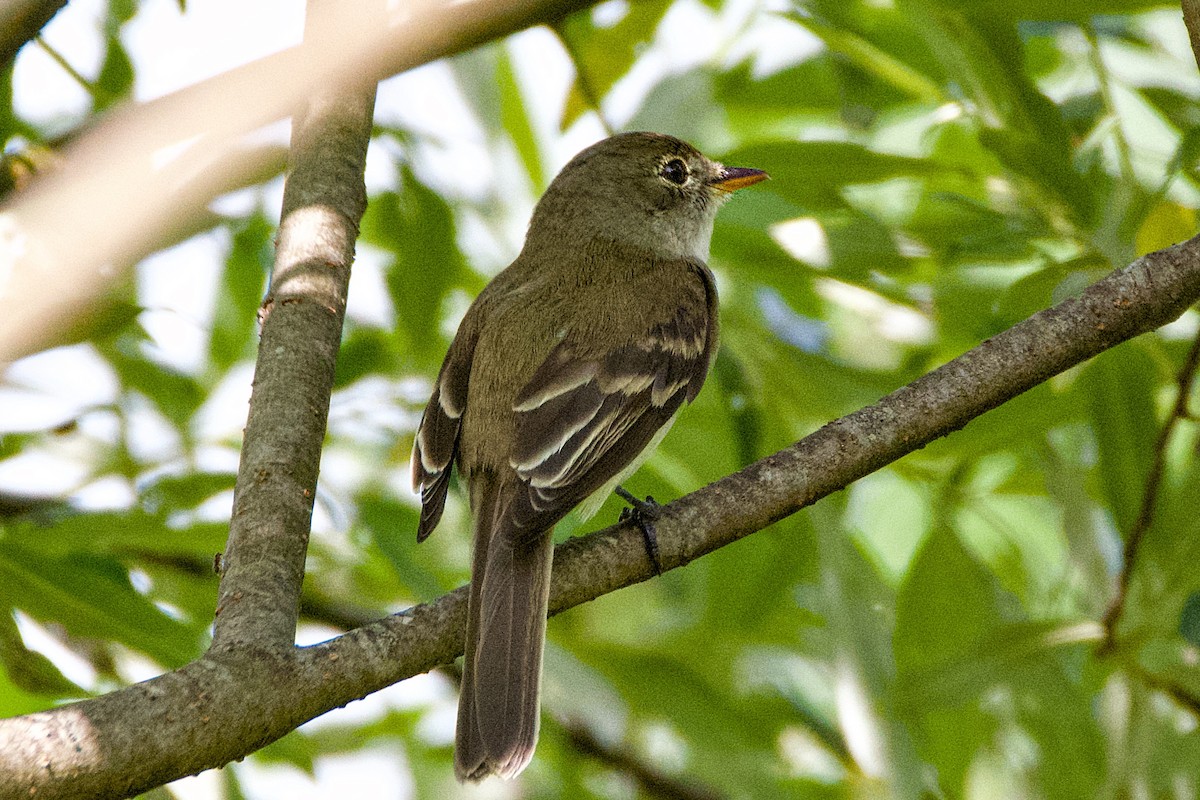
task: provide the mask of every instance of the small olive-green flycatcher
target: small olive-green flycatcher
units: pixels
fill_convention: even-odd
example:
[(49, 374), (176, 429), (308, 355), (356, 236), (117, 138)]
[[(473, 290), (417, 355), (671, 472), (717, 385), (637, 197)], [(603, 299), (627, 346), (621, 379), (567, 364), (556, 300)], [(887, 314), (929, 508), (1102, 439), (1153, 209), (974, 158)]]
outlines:
[(454, 765), (460, 780), (516, 776), (530, 761), (538, 738), (540, 681), (551, 566), (553, 526), (576, 506), (589, 517), (626, 475), (632, 474), (664, 436), (680, 406), (700, 392), (717, 348), (717, 296), (706, 262), (716, 212), (732, 191), (768, 177), (758, 169), (723, 167), (674, 137), (642, 132), (617, 135), (581, 151), (555, 178), (535, 208), (521, 255), (490, 282), (467, 311), (442, 366), (416, 436), (412, 463), (414, 483), (423, 498), (418, 540), (427, 538), (441, 517), (454, 462), (467, 483), (474, 522), (474, 553)]

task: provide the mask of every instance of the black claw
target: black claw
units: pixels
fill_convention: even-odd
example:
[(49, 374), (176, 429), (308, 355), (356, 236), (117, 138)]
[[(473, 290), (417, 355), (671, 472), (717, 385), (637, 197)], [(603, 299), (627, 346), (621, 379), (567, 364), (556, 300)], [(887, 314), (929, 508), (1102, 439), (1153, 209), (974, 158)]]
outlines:
[(644, 501), (638, 498), (620, 486), (616, 486), (615, 493), (630, 505), (622, 510), (619, 518), (621, 522), (632, 521), (642, 532), (647, 554), (656, 574), (660, 575), (663, 573), (657, 536), (653, 521), (660, 515), (662, 507), (652, 496), (647, 496)]

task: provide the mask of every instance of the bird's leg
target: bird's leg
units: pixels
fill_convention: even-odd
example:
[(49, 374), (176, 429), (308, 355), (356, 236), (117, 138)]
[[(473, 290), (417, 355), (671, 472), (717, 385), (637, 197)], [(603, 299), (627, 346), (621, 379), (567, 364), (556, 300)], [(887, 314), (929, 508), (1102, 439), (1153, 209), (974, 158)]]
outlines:
[(663, 571), (660, 559), (660, 553), (654, 521), (660, 515), (662, 506), (649, 495), (643, 501), (622, 487), (618, 485), (615, 490), (616, 494), (630, 505), (623, 509), (618, 520), (622, 522), (632, 521), (642, 532), (647, 554), (656, 574), (661, 575)]

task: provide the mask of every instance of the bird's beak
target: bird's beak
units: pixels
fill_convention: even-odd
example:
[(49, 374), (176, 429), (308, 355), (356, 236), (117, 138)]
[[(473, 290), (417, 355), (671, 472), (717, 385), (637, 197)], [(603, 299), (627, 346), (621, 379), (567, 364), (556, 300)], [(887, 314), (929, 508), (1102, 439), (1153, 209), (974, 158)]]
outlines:
[(736, 190), (759, 182), (768, 179), (769, 175), (764, 171), (752, 168), (734, 167), (723, 167), (719, 173), (709, 182), (713, 188), (726, 193), (730, 193)]

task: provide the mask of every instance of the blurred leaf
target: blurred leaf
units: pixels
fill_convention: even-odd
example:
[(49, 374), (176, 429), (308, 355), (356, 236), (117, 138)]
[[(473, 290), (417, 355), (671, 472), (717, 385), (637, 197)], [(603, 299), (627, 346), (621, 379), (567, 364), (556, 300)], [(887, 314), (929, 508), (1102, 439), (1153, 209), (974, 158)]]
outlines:
[(822, 39), (829, 48), (847, 58), (850, 62), (900, 91), (916, 99), (935, 103), (943, 100), (943, 89), (934, 81), (862, 36), (833, 24), (827, 24), (812, 16), (793, 15), (789, 17)]
[(28, 692), (15, 682), (11, 680), (6, 669), (0, 669), (0, 717), (6, 718), (44, 711), (50, 704), (45, 695)]
[(397, 373), (401, 367), (402, 355), (391, 333), (381, 329), (347, 323), (336, 365), (334, 386), (338, 389), (348, 386), (359, 379), (371, 375)]
[(1143, 494), (1158, 432), (1153, 393), (1160, 381), (1157, 366), (1143, 348), (1134, 343), (1097, 357), (1082, 370), (1076, 390), (1087, 399), (1093, 430), (1099, 450), (1099, 477), (1108, 507), (1123, 535), (1129, 534), (1140, 512)]
[(514, 72), (511, 59), (505, 50), (501, 50), (496, 69), (496, 87), (500, 94), (500, 113), (501, 123), (515, 147), (532, 185), (540, 193), (548, 183), (537, 140)]
[[(7, 143), (18, 131), (23, 125), (20, 119), (13, 113), (12, 64), (0, 68), (0, 142)], [(4, 176), (0, 176), (0, 200), (5, 197), (12, 187), (7, 168)]]
[(97, 298), (86, 308), (81, 310), (70, 319), (64, 321), (63, 329), (52, 344), (58, 346), (87, 341), (98, 341), (106, 343), (132, 328), (137, 318), (144, 310), (137, 302), (135, 285), (133, 279), (120, 279), (108, 285), (101, 296)]
[(39, 620), (59, 623), (75, 636), (114, 640), (146, 654), (168, 667), (178, 667), (199, 655), (201, 642), (197, 632), (170, 618), (133, 589), (124, 570), (113, 560), (87, 555), (56, 557), (10, 541), (0, 541), (0, 597), (6, 603), (20, 608)]
[(444, 344), (436, 334), (442, 303), (448, 291), (458, 283), (466, 266), (457, 245), (455, 224), (449, 206), (438, 194), (421, 184), (406, 167), (401, 173), (403, 188), (399, 193), (384, 193), (372, 199), (361, 226), (363, 238), (394, 253), (395, 261), (387, 274), (387, 284), (397, 316), (398, 330), (405, 334), (404, 351), (418, 362), (433, 365), (444, 355)]
[(1194, 646), (1200, 647), (1200, 592), (1193, 592), (1187, 598), (1179, 622), (1179, 631), (1181, 636)]
[(1053, 305), (1060, 299), (1059, 289), (1082, 273), (1089, 284), (1094, 270), (1107, 266), (1093, 256), (1063, 262), (1050, 264), (1015, 281), (1003, 295), (998, 310), (1001, 317), (1007, 322), (1014, 324)]
[(771, 175), (771, 181), (763, 188), (803, 207), (836, 207), (842, 204), (837, 198), (837, 190), (848, 185), (877, 182), (899, 177), (932, 176), (945, 168), (928, 160), (875, 152), (858, 144), (834, 141), (760, 143), (733, 150), (724, 157), (727, 163), (763, 169)]
[(0, 612), (0, 664), (8, 678), (25, 692), (57, 698), (76, 698), (86, 696), (87, 692), (66, 678), (53, 663), (43, 655), (26, 647), (10, 611)]
[(1141, 640), (1152, 636), (1174, 648), (1179, 636), (1190, 637), (1192, 615), (1195, 611), (1193, 595), (1200, 594), (1200, 570), (1195, 569), (1200, 560), (1200, 515), (1196, 514), (1195, 498), (1200, 496), (1200, 465), (1194, 460), (1192, 446), (1179, 441), (1190, 437), (1180, 436), (1181, 429), (1175, 436), (1176, 445), (1185, 445), (1174, 452), (1183, 459), (1169, 458), (1158, 488), (1158, 500), (1150, 528), (1144, 534), (1125, 612), (1122, 634)]
[(134, 78), (133, 66), (119, 37), (112, 35), (107, 40), (104, 60), (95, 83), (95, 100), (97, 110), (103, 110), (126, 98), (132, 90)]
[(1184, 207), (1168, 201), (1160, 201), (1151, 208), (1137, 232), (1136, 243), (1137, 254), (1141, 255), (1171, 246), (1192, 237), (1197, 229), (1196, 213), (1194, 209)]
[(974, 15), (994, 17), (1010, 22), (1033, 20), (1087, 22), (1097, 15), (1114, 14), (1127, 15), (1138, 11), (1161, 8), (1166, 4), (1161, 0), (1099, 0), (1083, 3), (1076, 0), (966, 0), (960, 3), (949, 0), (936, 0), (939, 4)]
[(107, 9), (106, 28), (110, 33), (114, 33), (124, 24), (130, 21), (136, 15), (139, 5), (138, 0), (109, 0)]
[[(618, 79), (628, 72), (638, 54), (652, 39), (658, 24), (671, 5), (670, 0), (644, 0), (625, 5), (623, 16), (614, 23), (598, 23), (596, 11), (570, 15), (555, 28), (576, 67), (576, 77), (565, 105), (559, 125), (564, 132), (581, 114), (593, 109), (594, 103), (599, 103)], [(610, 11), (618, 7), (609, 5)]]
[[(752, 123), (761, 124), (765, 117), (789, 118), (807, 110), (835, 110), (842, 100), (835, 74), (828, 60), (814, 58), (763, 77), (755, 77), (752, 62), (746, 61), (729, 70), (718, 72), (713, 76), (714, 98), (735, 120), (741, 117)], [(802, 94), (795, 91), (798, 86), (804, 86)]]
[(713, 98), (712, 76), (707, 71), (695, 70), (674, 76), (667, 76), (655, 85), (625, 127), (634, 130), (660, 131), (690, 141), (711, 152), (707, 145), (710, 140), (723, 141), (724, 116)]
[(234, 235), (231, 249), (225, 263), (216, 298), (209, 347), (210, 361), (217, 374), (221, 374), (238, 361), (252, 357), (257, 345), (257, 315), (264, 293), (266, 278), (272, 265), (274, 244), (274, 228), (262, 214), (256, 214), (239, 226)]
[(417, 553), (416, 531), (419, 512), (413, 507), (382, 496), (371, 494), (359, 498), (359, 523), (369, 532), (371, 539), (389, 561), (398, 579), (421, 601), (433, 600), (448, 588), (421, 566), (415, 557)]
[(233, 490), (236, 479), (236, 473), (223, 473), (190, 472), (180, 475), (165, 475), (157, 477), (154, 481), (142, 489), (141, 495), (144, 508), (153, 515), (164, 515), (172, 511), (191, 509), (219, 493)]
[(271, 743), (256, 753), (256, 757), (266, 763), (279, 763), (288, 764), (295, 767), (311, 778), (315, 778), (315, 759), (318, 753), (318, 748), (312, 738), (299, 730), (294, 730), (285, 736)]
[[(953, 532), (943, 527), (936, 527), (919, 550), (898, 595), (896, 609), (896, 628), (894, 648), (897, 670), (903, 675), (918, 676), (951, 663), (969, 667), (963, 655), (979, 646), (990, 633), (1005, 621), (1013, 618), (1018, 607), (998, 586), (990, 575), (970, 557)], [(925, 681), (917, 681), (915, 688), (933, 691)]]
[(719, 350), (713, 368), (717, 386), (735, 434), (734, 440), (739, 462), (744, 466), (752, 462), (761, 452), (760, 440), (762, 423), (754, 394), (743, 367), (732, 352), (728, 348)]
[[(165, 556), (190, 556), (211, 562), (212, 554), (222, 551), (228, 534), (228, 523), (198, 523), (182, 528), (167, 527), (165, 517), (136, 510), (117, 512), (69, 513), (48, 524), (25, 522), (10, 526), (6, 533), (6, 540), (56, 558), (68, 559), (72, 554), (86, 553), (98, 556), (139, 553), (156, 553)], [(223, 481), (223, 476), (215, 475), (210, 478), (199, 477), (194, 484), (190, 478), (184, 477), (163, 486), (164, 494), (150, 504), (164, 508), (174, 489), (182, 495), (196, 495), (197, 484), (201, 490)]]
[(1175, 127), (1181, 131), (1194, 131), (1200, 127), (1200, 110), (1190, 96), (1169, 88), (1158, 86), (1146, 86), (1138, 88), (1139, 93)]
[[(584, 661), (609, 679), (639, 716), (649, 721), (668, 719), (676, 731), (685, 736), (693, 755), (688, 761), (688, 771), (706, 782), (733, 792), (737, 786), (759, 786), (769, 775), (763, 769), (769, 758), (776, 727), (753, 715), (751, 703), (730, 704), (727, 694), (711, 684), (702, 674), (671, 657), (649, 650), (583, 645), (581, 655)], [(709, 667), (722, 657), (718, 652), (710, 652)], [(723, 643), (718, 637), (711, 642), (715, 649)]]
[(177, 426), (182, 428), (205, 400), (205, 394), (201, 385), (194, 377), (152, 358), (140, 342), (138, 334), (124, 334), (112, 345), (104, 348), (109, 358), (109, 362), (127, 388), (140, 392), (147, 400), (154, 404), (163, 415)]

